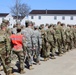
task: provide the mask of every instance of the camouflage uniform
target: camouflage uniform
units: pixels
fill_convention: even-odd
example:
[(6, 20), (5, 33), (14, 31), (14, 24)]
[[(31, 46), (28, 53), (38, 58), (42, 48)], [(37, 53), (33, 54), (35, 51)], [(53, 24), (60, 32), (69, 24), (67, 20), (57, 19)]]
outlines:
[(49, 27), (51, 28), (47, 29), (47, 35), (48, 43), (49, 43), (47, 47), (48, 55), (49, 57), (50, 55), (50, 51), (51, 49), (52, 57), (50, 58), (55, 59), (54, 54), (55, 56), (55, 29), (54, 31), (53, 27)]
[[(24, 47), (24, 44), (23, 43), (24, 43), (23, 35), (22, 36), (20, 32), (21, 31), (21, 27), (18, 27), (17, 29), (20, 30), (17, 34), (13, 34), (10, 36), (10, 39), (11, 39), (11, 46), (13, 46), (12, 49), (13, 52), (18, 56), (18, 60), (19, 60), (19, 71), (22, 74), (26, 72), (24, 71), (24, 53), (23, 53), (23, 47)], [(14, 46), (17, 47), (15, 50)], [(15, 40), (15, 43), (12, 42), (13, 41)], [(22, 42), (22, 44), (20, 45), (21, 42)], [(21, 39), (20, 37), (22, 37)], [(19, 41), (20, 43), (18, 43)], [(20, 47), (18, 47), (20, 45)], [(19, 37), (19, 36), (21, 36)], [(21, 41), (21, 40), (23, 40)], [(17, 38), (18, 38), (18, 39)], [(16, 43), (17, 43), (17, 44)], [(21, 46), (22, 45), (22, 46)]]
[(76, 29), (74, 25), (74, 46), (76, 49)]
[[(26, 27), (28, 28), (24, 28), (26, 29), (21, 32), (25, 37), (27, 39), (25, 41), (27, 42), (25, 43), (27, 55), (27, 59), (26, 60), (28, 61), (26, 61), (29, 68), (29, 70), (33, 63), (33, 50), (34, 52), (33, 48), (35, 47), (36, 42), (35, 41), (34, 30), (32, 28)], [(30, 24), (29, 22), (28, 24)], [(26, 24), (26, 26), (27, 26), (27, 25)]]
[(41, 53), (42, 51), (42, 56), (44, 57), (44, 61), (46, 61), (48, 56), (47, 55), (47, 49), (46, 45), (48, 42), (47, 43), (47, 38), (46, 29), (45, 31), (43, 27), (41, 30), (42, 43), (42, 48)]
[(61, 38), (61, 33), (62, 29), (61, 25), (57, 25), (56, 28), (56, 38), (58, 47), (58, 51), (60, 56), (62, 55), (62, 46), (61, 41), (62, 43)]
[(74, 29), (72, 25), (70, 28), (71, 37), (70, 41), (71, 39), (71, 49), (74, 48)]
[[(0, 38), (0, 47), (1, 45), (0, 50), (0, 57), (2, 61), (3, 67), (3, 69), (6, 75), (14, 75), (12, 73), (12, 69), (10, 65), (11, 62), (10, 57), (11, 46), (10, 45), (10, 40), (9, 36), (6, 32), (6, 30), (4, 31), (5, 30), (0, 30), (0, 36), (3, 36), (3, 38)], [(1, 29), (4, 27), (6, 27), (6, 24), (4, 23), (1, 24)], [(3, 40), (4, 40), (4, 41), (3, 42)]]
[(65, 32), (66, 38), (66, 48), (68, 52), (71, 48), (71, 44), (70, 37), (71, 39), (70, 27), (67, 27)]
[(34, 32), (36, 44), (36, 48), (35, 52), (36, 56), (36, 63), (39, 63), (40, 61), (40, 51), (42, 47), (42, 41), (41, 34), (38, 29), (38, 27), (35, 27), (36, 30)]
[(66, 27), (64, 24), (61, 24), (62, 28), (61, 33), (61, 39), (62, 43), (61, 41), (62, 45), (62, 47), (64, 54), (66, 51), (66, 46), (65, 48), (66, 41), (66, 37), (65, 33)]

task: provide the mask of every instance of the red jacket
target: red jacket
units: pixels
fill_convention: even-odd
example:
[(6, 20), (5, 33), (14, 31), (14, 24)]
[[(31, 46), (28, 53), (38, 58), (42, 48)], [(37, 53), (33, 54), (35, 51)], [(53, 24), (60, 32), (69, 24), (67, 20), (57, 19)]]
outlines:
[(17, 50), (21, 50), (23, 45), (22, 41), (23, 37), (23, 35), (19, 34), (20, 35), (14, 34), (13, 33), (10, 37), (11, 41), (12, 44), (14, 49)]

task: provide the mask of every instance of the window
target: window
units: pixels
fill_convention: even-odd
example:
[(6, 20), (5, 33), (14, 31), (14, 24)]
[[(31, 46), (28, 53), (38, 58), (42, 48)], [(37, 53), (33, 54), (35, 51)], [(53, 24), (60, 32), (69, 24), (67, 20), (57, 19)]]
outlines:
[(9, 20), (10, 22), (10, 17)]
[(65, 20), (65, 16), (62, 16), (62, 20)]
[(32, 17), (31, 15), (31, 19), (34, 19), (33, 15)]
[(71, 15), (70, 20), (73, 20), (73, 16), (72, 17)]
[(41, 16), (37, 17), (40, 19), (41, 19)]
[(2, 20), (4, 20), (4, 17), (2, 17)]
[(57, 20), (57, 18), (58, 17), (54, 16), (54, 20)]

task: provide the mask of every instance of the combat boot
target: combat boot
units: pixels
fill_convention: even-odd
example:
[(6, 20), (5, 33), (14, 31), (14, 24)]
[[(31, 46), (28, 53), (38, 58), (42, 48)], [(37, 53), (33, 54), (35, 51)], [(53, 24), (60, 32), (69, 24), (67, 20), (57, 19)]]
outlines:
[(62, 56), (61, 52), (59, 55), (60, 56)]
[(7, 75), (16, 75), (12, 73), (10, 74)]
[(26, 73), (23, 69), (22, 71), (21, 69), (20, 74), (22, 74)]
[(6, 75), (16, 75), (14, 74), (13, 74), (11, 70), (7, 71)]
[(31, 64), (29, 67), (29, 70), (33, 70), (34, 69)]
[(4, 70), (3, 69), (3, 66), (0, 66), (0, 71)]
[(51, 58), (52, 59), (56, 59), (53, 55)]
[(51, 58), (47, 57), (47, 61), (48, 60)]
[(39, 62), (36, 63), (39, 65), (41, 65), (41, 63)]
[(47, 61), (47, 58), (44, 58), (44, 61)]

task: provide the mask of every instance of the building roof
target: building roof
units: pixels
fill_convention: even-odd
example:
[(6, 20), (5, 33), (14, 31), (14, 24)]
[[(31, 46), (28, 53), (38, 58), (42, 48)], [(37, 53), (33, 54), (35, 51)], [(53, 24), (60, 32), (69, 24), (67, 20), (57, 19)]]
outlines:
[(76, 14), (76, 10), (33, 10), (28, 14)]
[(0, 13), (0, 17), (4, 17), (8, 15), (10, 13)]

